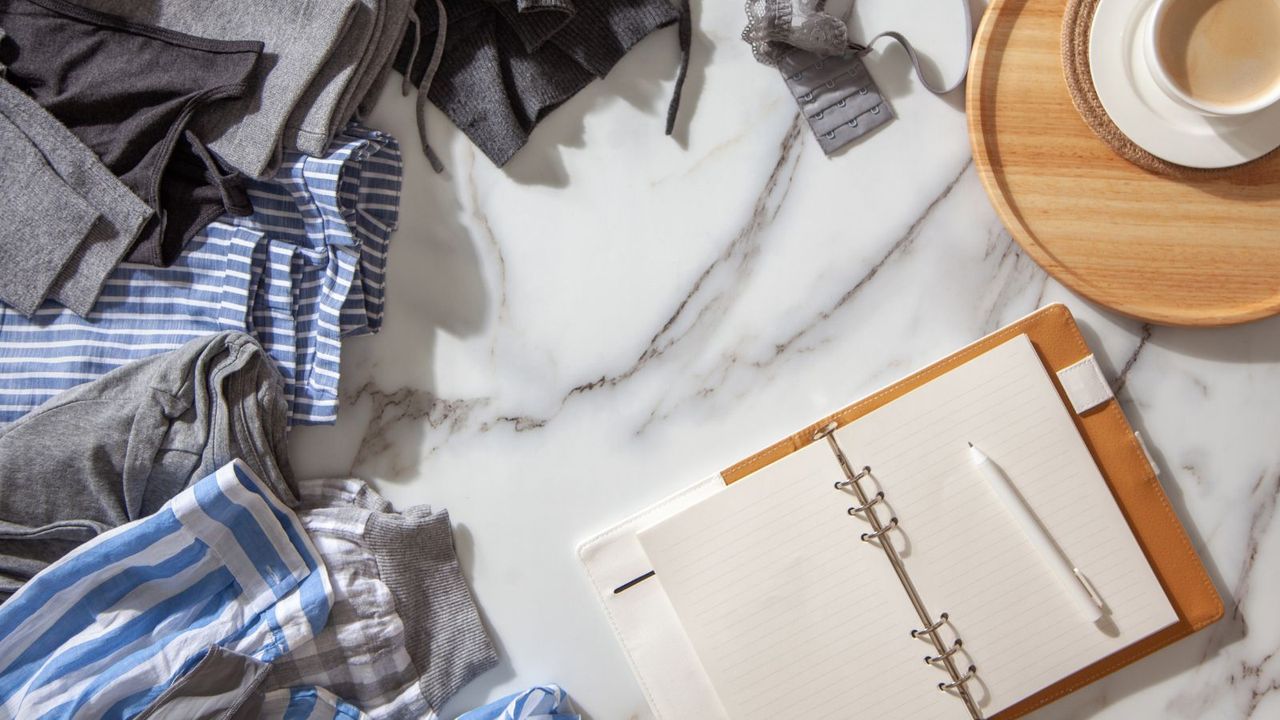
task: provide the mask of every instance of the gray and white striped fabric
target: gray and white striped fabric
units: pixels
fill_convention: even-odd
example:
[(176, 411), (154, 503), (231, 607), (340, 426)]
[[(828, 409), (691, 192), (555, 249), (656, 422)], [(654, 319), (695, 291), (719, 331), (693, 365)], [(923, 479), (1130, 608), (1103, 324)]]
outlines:
[(264, 687), (270, 689), (302, 685), (324, 687), (374, 718), (436, 718), (438, 709), (462, 686), (497, 663), (497, 657), (458, 565), (447, 511), (418, 506), (399, 514), (367, 484), (358, 480), (320, 480), (299, 482), (301, 504), (297, 515), (329, 570), (335, 595), (327, 626), (310, 642), (275, 660)]

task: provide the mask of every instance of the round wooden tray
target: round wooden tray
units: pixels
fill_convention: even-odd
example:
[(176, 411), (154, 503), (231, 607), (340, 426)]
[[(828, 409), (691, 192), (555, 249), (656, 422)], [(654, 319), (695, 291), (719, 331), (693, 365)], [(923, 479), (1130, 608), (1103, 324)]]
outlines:
[(1280, 152), (1226, 173), (1180, 180), (1148, 173), (1116, 155), (1085, 124), (1071, 102), (1064, 79), (1059, 48), (1065, 0), (993, 0), (979, 28), (967, 88), (969, 134), (979, 175), (1005, 226), (1025, 250), (1054, 277), (1087, 298), (1139, 319), (1171, 325), (1226, 325), (1280, 313)]

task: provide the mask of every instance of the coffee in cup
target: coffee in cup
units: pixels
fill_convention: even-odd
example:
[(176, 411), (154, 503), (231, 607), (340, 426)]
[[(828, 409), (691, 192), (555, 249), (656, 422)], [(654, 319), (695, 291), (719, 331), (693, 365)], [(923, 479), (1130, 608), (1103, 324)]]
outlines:
[(1263, 109), (1280, 100), (1280, 0), (1157, 0), (1147, 28), (1146, 53), (1149, 68), (1160, 87), (1177, 101), (1208, 114), (1219, 115), (1240, 115)]

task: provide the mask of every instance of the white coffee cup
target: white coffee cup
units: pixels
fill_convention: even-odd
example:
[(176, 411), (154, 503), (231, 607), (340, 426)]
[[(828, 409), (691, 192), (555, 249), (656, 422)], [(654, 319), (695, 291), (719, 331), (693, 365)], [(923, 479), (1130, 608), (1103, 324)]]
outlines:
[(1230, 116), (1250, 114), (1280, 102), (1280, 0), (1156, 0), (1143, 31), (1144, 52), (1149, 70), (1158, 86), (1175, 101), (1207, 115)]

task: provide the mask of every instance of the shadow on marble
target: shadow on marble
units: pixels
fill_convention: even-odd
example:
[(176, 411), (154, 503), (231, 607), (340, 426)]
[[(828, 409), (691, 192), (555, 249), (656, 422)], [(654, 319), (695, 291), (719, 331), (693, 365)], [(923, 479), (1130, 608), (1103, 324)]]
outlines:
[(345, 467), (348, 476), (404, 483), (417, 476), (422, 447), (431, 432), (449, 421), (450, 404), (438, 399), (435, 356), (438, 332), (464, 338), (484, 332), (493, 302), (484, 274), (482, 238), (473, 236), (461, 221), (464, 212), (457, 182), (430, 173), (423, 156), (406, 153), (403, 195), (399, 226), (390, 253), (386, 276), (386, 317), (377, 335), (343, 339), (339, 416), (335, 426), (298, 428), (290, 435), (290, 459), (300, 477), (335, 475), (334, 467)]
[(1218, 328), (1196, 328), (1154, 327), (1150, 343), (1173, 353), (1222, 362), (1262, 364), (1280, 362), (1280, 316), (1264, 319), (1241, 325)]
[[(429, 433), (451, 423), (452, 407), (437, 395), (435, 349), (437, 333), (442, 332), (461, 338), (473, 336), (485, 330), (492, 303), (491, 290), (486, 286), (480, 247), (485, 238), (475, 236), (460, 222), (463, 206), (455, 192), (427, 192), (420, 188), (411, 188), (403, 204), (401, 228), (394, 261), (388, 273), (388, 314), (383, 332), (358, 363), (364, 372), (362, 384), (343, 394), (343, 412), (349, 412), (352, 405), (368, 402), (368, 417), (351, 469), (355, 473), (397, 483), (407, 482), (418, 476), (418, 464)], [(386, 377), (379, 371), (388, 367)], [(401, 376), (411, 371), (411, 379)]]
[[(564, 148), (580, 149), (585, 147), (585, 117), (594, 110), (620, 98), (652, 119), (653, 142), (670, 141), (664, 134), (670, 86), (680, 63), (676, 27), (671, 26), (656, 31), (636, 45), (604, 78), (594, 81), (573, 97), (552, 111), (535, 127), (528, 142), (503, 169), (517, 184), (567, 188), (569, 179), (563, 158)], [(684, 128), (675, 141), (684, 147), (689, 119), (692, 115), (705, 82), (705, 69), (715, 53), (715, 47), (694, 27), (691, 62), (677, 129)], [(612, 137), (598, 139), (608, 142), (629, 142), (629, 138)]]

